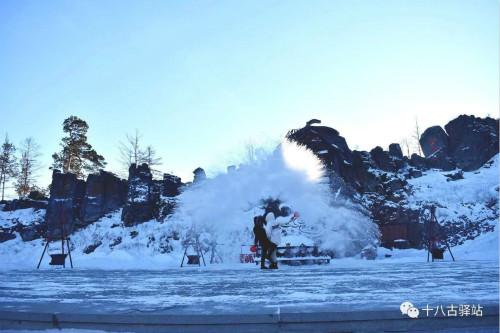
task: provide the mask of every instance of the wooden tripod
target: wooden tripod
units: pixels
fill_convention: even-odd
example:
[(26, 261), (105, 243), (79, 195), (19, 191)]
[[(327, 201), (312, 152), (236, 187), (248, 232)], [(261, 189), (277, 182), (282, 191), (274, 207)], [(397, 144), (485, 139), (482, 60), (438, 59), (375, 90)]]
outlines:
[(446, 237), (442, 237), (439, 229), (434, 236), (434, 229), (440, 226), (435, 215), (436, 207), (433, 205), (428, 208), (431, 214), (431, 217), (428, 226), (428, 232), (427, 261), (428, 263), (431, 256), (433, 263), (435, 259), (435, 256), (433, 252), (434, 246), (434, 242), (438, 240), (443, 242), (448, 250), (451, 256), (453, 261), (455, 261), (454, 257)]
[[(190, 262), (191, 260), (191, 256), (187, 255), (187, 250), (188, 252), (189, 247), (193, 247), (196, 253), (197, 258), (197, 265), (201, 267), (201, 264), (200, 257), (203, 261), (204, 266), (206, 266), (205, 260), (203, 254), (203, 252), (200, 245), (198, 237), (196, 237), (194, 242), (189, 242), (185, 244), (185, 249), (180, 267), (183, 267), (185, 258), (188, 257), (188, 261), (187, 264), (191, 264)], [(196, 263), (192, 263), (192, 264), (196, 264)]]
[(224, 245), (222, 244), (217, 244), (215, 241), (210, 244), (211, 245), (211, 249), (210, 264), (219, 263), (223, 263), (223, 261), (222, 257), (218, 251), (217, 250), (217, 245)]
[[(69, 241), (71, 240), (66, 236), (65, 229), (65, 221), (63, 212), (61, 209), (61, 213), (59, 219), (61, 223), (61, 253), (57, 254), (51, 255), (51, 261), (48, 265), (62, 265), (65, 269), (65, 260), (66, 256), (65, 251), (65, 245), (67, 248), (67, 253), (69, 257), (70, 261), (71, 268), (73, 268), (70, 245)], [(39, 269), (44, 256), (47, 249), (51, 241), (54, 241), (48, 235), (46, 238), (46, 243), (43, 251), (37, 266), (37, 269)], [(49, 233), (49, 230), (46, 231)]]

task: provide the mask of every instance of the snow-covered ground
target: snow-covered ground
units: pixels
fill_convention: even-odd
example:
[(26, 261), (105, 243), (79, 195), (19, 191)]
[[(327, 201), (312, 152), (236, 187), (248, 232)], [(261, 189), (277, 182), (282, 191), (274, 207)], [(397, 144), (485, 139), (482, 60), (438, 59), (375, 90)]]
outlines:
[[(462, 244), (451, 248), (452, 254), (457, 261), (463, 261), (476, 260), (498, 262), (499, 258), (499, 227), (497, 226), (494, 231), (485, 233), (472, 240), (467, 240)], [(399, 262), (418, 262), (428, 258), (426, 250), (409, 249), (401, 250), (395, 249), (391, 250), (379, 247), (377, 260), (389, 261), (394, 263)], [(444, 252), (444, 261), (452, 261), (452, 258), (448, 250)], [(391, 257), (386, 257), (387, 254)]]
[[(223, 253), (225, 263), (238, 263), (240, 245), (252, 242), (251, 223), (254, 211), (241, 205), (271, 193), (277, 186), (299, 204), (293, 208), (313, 202), (312, 206), (323, 205), (321, 194), (325, 190), (322, 183), (308, 183), (290, 170), (288, 177), (281, 178), (275, 175), (267, 183), (274, 182), (272, 187), (264, 186), (256, 192), (247, 191), (257, 180), (260, 174), (270, 169), (282, 168), (287, 156), (275, 155), (251, 168), (235, 173), (222, 175), (201, 186), (196, 187), (179, 198), (185, 203), (175, 215), (163, 222), (151, 221), (131, 227), (124, 227), (120, 220), (121, 210), (109, 214), (98, 221), (71, 235), (72, 255), (76, 267), (94, 269), (158, 269), (179, 267), (183, 253), (182, 239), (186, 236), (187, 225), (198, 219), (209, 219), (212, 213), (207, 207), (213, 205), (225, 198), (231, 203), (227, 206), (219, 205), (214, 216), (224, 216), (215, 220), (213, 230), (219, 230), (222, 236), (227, 235), (228, 239), (219, 239), (218, 250)], [(464, 173), (464, 179), (447, 182), (446, 172), (430, 169), (421, 177), (409, 180), (413, 192), (408, 197), (408, 204), (415, 209), (429, 203), (438, 204), (437, 215), (441, 224), (452, 221), (466, 230), (467, 225), (476, 223), (483, 228), (487, 225), (490, 229), (498, 225), (498, 155), (477, 171)], [(0, 270), (13, 269), (32, 269), (36, 266), (43, 249), (43, 242), (39, 239), (25, 243), (17, 233), (18, 238), (0, 243)], [(451, 249), (459, 260), (473, 259), (498, 261), (498, 226), (494, 232), (473, 228), (469, 235), (477, 238), (472, 241), (462, 237), (465, 243)], [(11, 228), (19, 224), (26, 226), (43, 221), (44, 210), (23, 209), (11, 212), (0, 211), (0, 227)], [(377, 261), (420, 261), (426, 255), (424, 250), (387, 250), (379, 247)], [(359, 217), (350, 207), (340, 207), (338, 202), (334, 210), (343, 212), (339, 215), (344, 224), (329, 223), (337, 228), (352, 222), (355, 236), (360, 234), (359, 227), (367, 224), (360, 220), (351, 221), (349, 217)], [(293, 178), (306, 195), (302, 197), (293, 195), (294, 185), (290, 189), (285, 180)], [(307, 243), (307, 237), (292, 234), (283, 238), (283, 243), (287, 242), (287, 237), (294, 243)], [(320, 220), (326, 217), (303, 207), (300, 212), (305, 216), (319, 216)], [(49, 253), (59, 252), (61, 244), (51, 243)], [(242, 198), (232, 198), (232, 193), (246, 192)], [(330, 230), (331, 236), (325, 235), (324, 239), (334, 239), (339, 236)], [(48, 259), (47, 254), (41, 267), (47, 267)], [(222, 232), (225, 225), (229, 229)], [(88, 251), (94, 245), (94, 251)]]
[(19, 223), (26, 226), (30, 225), (44, 221), (45, 215), (45, 209), (36, 210), (32, 208), (16, 210), (17, 211), (3, 211), (0, 204), (0, 227), (4, 228), (8, 228), (15, 227)]
[(460, 244), (466, 239), (478, 237), (482, 232), (488, 231), (498, 224), (499, 212), (499, 155), (496, 155), (479, 170), (468, 172), (463, 172), (463, 179), (451, 181), (445, 175), (455, 174), (458, 170), (448, 172), (437, 170), (426, 171), (422, 177), (412, 179), (408, 181), (413, 192), (407, 198), (409, 207), (417, 210), (429, 204), (437, 206), (436, 215), (439, 223), (446, 226), (451, 232), (456, 234), (456, 243)]
[[(280, 196), (307, 221), (307, 226), (322, 232), (314, 241), (324, 244), (338, 239), (337, 249), (342, 250), (374, 224), (356, 211), (354, 206), (346, 202), (336, 202), (328, 209), (324, 196), (325, 184), (317, 180), (317, 175), (306, 173), (301, 176), (285, 168), (286, 160), (283, 156), (274, 155), (254, 166), (234, 173), (226, 174), (191, 188), (179, 197), (179, 210), (164, 222), (151, 221), (132, 227), (124, 227), (120, 220), (121, 210), (114, 212), (71, 235), (74, 270), (49, 267), (47, 254), (40, 270), (35, 269), (44, 246), (43, 240), (23, 242), (20, 236), (0, 244), (0, 308), (7, 310), (18, 310), (80, 312), (106, 311), (112, 313), (160, 312), (171, 313), (255, 312), (288, 310), (313, 311), (320, 310), (337, 311), (363, 309), (397, 309), (402, 301), (409, 300), (418, 305), (479, 304), (498, 304), (499, 269), (498, 264), (498, 155), (490, 163), (477, 171), (464, 173), (464, 180), (446, 181), (446, 172), (430, 170), (421, 177), (409, 181), (413, 193), (407, 197), (409, 206), (418, 208), (428, 203), (438, 204), (437, 216), (441, 223), (453, 222), (467, 227), (477, 222), (480, 228), (473, 228), (475, 234), (467, 234), (462, 244), (451, 248), (456, 260), (452, 261), (449, 253), (445, 251), (445, 260), (427, 263), (426, 250), (390, 250), (379, 248), (376, 261), (362, 260), (359, 255), (341, 259), (333, 259), (329, 265), (290, 267), (282, 265), (278, 271), (261, 271), (255, 264), (238, 264), (239, 244), (251, 242), (252, 217), (258, 212), (259, 198)], [(202, 238), (217, 235), (225, 263), (198, 267), (179, 268), (183, 253), (182, 241), (192, 227), (200, 228)], [(41, 221), (44, 212), (29, 209), (12, 212), (0, 212), (0, 227), (13, 229), (18, 223), (27, 226)], [(61, 243), (51, 243), (48, 254), (59, 252)], [(255, 185), (265, 173), (268, 178), (259, 189)], [(289, 238), (297, 240), (304, 235), (292, 234)], [(316, 227), (310, 221), (319, 221)], [(238, 197), (233, 193), (245, 193)], [(280, 170), (269, 174), (272, 169)], [(326, 221), (332, 215), (334, 220)]]
[[(184, 249), (180, 240), (169, 239), (170, 231), (167, 223), (151, 222), (127, 228), (122, 227), (118, 224), (120, 213), (119, 211), (72, 235), (71, 241), (73, 249), (72, 256), (75, 267), (85, 269), (159, 269), (180, 267)], [(0, 270), (30, 270), (35, 268), (42, 253), (44, 244), (41, 239), (23, 243), (19, 235), (16, 239), (0, 244)], [(498, 226), (494, 231), (485, 233), (472, 240), (465, 241), (462, 245), (452, 247), (452, 251), (457, 261), (470, 260), (485, 260), (498, 261), (499, 256), (498, 245)], [(379, 248), (376, 262), (421, 262), (427, 259), (425, 250), (410, 249), (406, 250), (390, 250), (383, 248)], [(363, 266), (367, 261), (360, 260), (359, 255), (352, 258), (336, 259), (332, 262), (354, 263), (361, 262)], [(97, 242), (102, 243), (94, 252), (87, 254), (83, 253), (84, 247)], [(50, 243), (48, 254), (60, 252), (60, 243)], [(48, 269), (49, 256), (45, 253), (42, 269)], [(451, 260), (449, 253), (445, 251), (445, 260)], [(243, 251), (248, 251), (248, 247), (243, 247)], [(120, 238), (120, 243), (113, 245)], [(164, 252), (167, 247), (169, 252)], [(294, 239), (298, 237), (289, 237)]]

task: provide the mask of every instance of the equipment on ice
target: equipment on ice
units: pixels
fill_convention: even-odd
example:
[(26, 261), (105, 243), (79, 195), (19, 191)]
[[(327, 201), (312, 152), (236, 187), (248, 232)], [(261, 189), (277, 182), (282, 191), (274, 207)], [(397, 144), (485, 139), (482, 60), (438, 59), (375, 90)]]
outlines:
[[(289, 243), (285, 246), (277, 246), (277, 261), (280, 263), (293, 266), (303, 265), (322, 264), (330, 264), (331, 257), (327, 255), (323, 255), (319, 250), (317, 246), (307, 246), (303, 244), (296, 246), (291, 246)], [(255, 264), (259, 264), (261, 260), (261, 254), (262, 252), (259, 246), (254, 260)]]
[[(188, 259), (186, 265), (197, 265), (201, 267), (200, 257), (203, 262), (204, 266), (206, 266), (205, 260), (203, 254), (203, 253), (199, 240), (199, 236), (195, 236), (197, 237), (194, 237), (194, 241), (188, 241), (184, 243), (184, 252), (180, 267), (184, 267), (184, 262), (186, 258)], [(188, 249), (191, 248), (194, 250), (195, 254), (188, 254)]]
[[(61, 213), (59, 214), (60, 230), (59, 234), (61, 243), (61, 253), (49, 254), (51, 258), (49, 265), (56, 266), (63, 266), (65, 269), (65, 261), (67, 256), (69, 255), (70, 263), (72, 269), (73, 267), (70, 245), (70, 240), (67, 236), (66, 230), (69, 223), (65, 211), (61, 209)], [(49, 247), (49, 244), (54, 241), (59, 241), (58, 237), (54, 236), (54, 233), (50, 233), (47, 230), (46, 239), (46, 243), (43, 251), (37, 266), (37, 269), (39, 269), (46, 251)], [(67, 249), (67, 253), (65, 253), (65, 245)]]
[[(424, 208), (423, 214), (428, 209), (430, 213), (430, 218), (428, 222), (427, 235), (427, 262), (429, 262), (429, 257), (431, 257), (433, 263), (435, 259), (436, 260), (442, 260), (444, 257), (444, 253), (447, 249), (451, 256), (453, 261), (455, 261), (454, 257), (448, 242), (447, 243), (446, 237), (442, 234), (441, 229), (435, 214), (436, 210), (436, 206), (432, 205)], [(444, 244), (444, 246), (440, 246), (440, 244)]]

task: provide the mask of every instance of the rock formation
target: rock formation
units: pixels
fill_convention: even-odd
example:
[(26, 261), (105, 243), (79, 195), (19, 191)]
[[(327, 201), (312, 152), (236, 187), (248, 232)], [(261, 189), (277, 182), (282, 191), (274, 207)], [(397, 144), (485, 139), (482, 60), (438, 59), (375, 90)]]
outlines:
[(122, 207), (126, 200), (127, 186), (127, 182), (119, 178), (110, 172), (101, 171), (97, 174), (92, 174), (88, 176), (86, 184), (86, 191), (80, 215), (83, 223), (88, 224), (96, 221), (107, 213), (113, 211)]
[(193, 171), (194, 176), (193, 183), (194, 184), (198, 184), (206, 180), (206, 174), (203, 168), (199, 167)]
[(47, 226), (47, 238), (54, 239), (60, 238), (63, 230), (65, 235), (69, 235), (73, 230), (75, 223), (79, 224), (79, 213), (85, 192), (85, 182), (76, 178), (76, 175), (69, 173), (62, 173), (58, 170), (54, 170), (53, 172), (48, 205), (45, 218)]
[(130, 226), (151, 220), (157, 217), (158, 213), (160, 196), (160, 190), (153, 181), (152, 174), (148, 165), (146, 164), (142, 164), (138, 166), (132, 164), (129, 169), (127, 200), (122, 212), (122, 220), (125, 226)]

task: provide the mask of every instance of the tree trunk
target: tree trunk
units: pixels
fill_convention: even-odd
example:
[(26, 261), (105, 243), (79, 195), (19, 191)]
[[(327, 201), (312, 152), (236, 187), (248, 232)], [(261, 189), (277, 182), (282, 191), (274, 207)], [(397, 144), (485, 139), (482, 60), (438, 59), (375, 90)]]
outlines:
[(4, 176), (2, 182), (2, 199), (0, 200), (4, 201), (4, 197), (5, 183), (6, 178), (4, 174)]

